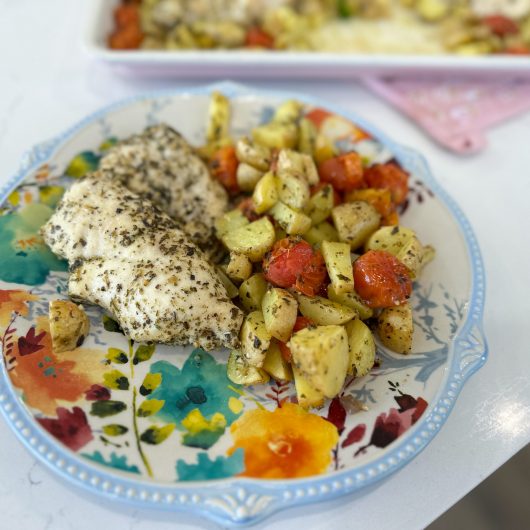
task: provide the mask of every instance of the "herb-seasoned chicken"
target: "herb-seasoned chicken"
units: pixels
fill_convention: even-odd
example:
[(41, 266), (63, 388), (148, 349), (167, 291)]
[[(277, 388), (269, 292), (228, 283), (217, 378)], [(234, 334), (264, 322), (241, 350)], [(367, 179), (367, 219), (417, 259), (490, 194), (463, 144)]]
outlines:
[(178, 223), (186, 234), (209, 255), (213, 254), (217, 247), (214, 231), (214, 221), (224, 213), (227, 207), (228, 199), (226, 191), (217, 181), (212, 179), (206, 166), (183, 137), (166, 124), (148, 127), (142, 134), (134, 135), (115, 146), (101, 159), (99, 169), (119, 181), (132, 191), (146, 197)]
[(53, 252), (69, 261), (71, 269), (69, 292), (74, 299), (83, 300), (99, 305), (114, 315), (127, 335), (137, 341), (150, 341), (179, 344), (194, 344), (210, 350), (220, 346), (236, 347), (243, 316), (240, 309), (231, 302), (217, 274), (200, 249), (181, 231), (170, 217), (156, 208), (149, 200), (134, 193), (104, 173), (96, 172), (75, 184), (66, 192), (56, 211), (42, 229), (43, 237)]

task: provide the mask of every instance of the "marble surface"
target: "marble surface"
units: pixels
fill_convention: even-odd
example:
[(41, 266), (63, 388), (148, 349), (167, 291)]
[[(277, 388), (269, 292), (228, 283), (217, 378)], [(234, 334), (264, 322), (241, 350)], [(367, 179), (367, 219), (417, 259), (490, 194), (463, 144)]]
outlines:
[[(530, 259), (528, 212), (530, 152), (528, 141), (530, 114), (524, 114), (492, 131), (488, 148), (476, 157), (460, 158), (442, 150), (394, 110), (387, 106), (360, 85), (350, 82), (259, 82), (259, 86), (301, 91), (323, 97), (354, 111), (372, 121), (405, 144), (415, 147), (427, 157), (437, 178), (460, 205), (473, 225), (482, 249), (487, 275), (487, 298), (484, 322), (491, 354), (487, 363), (467, 384), (446, 424), (433, 442), (408, 466), (370, 491), (326, 503), (280, 513), (254, 528), (264, 529), (298, 527), (309, 530), (358, 527), (399, 530), (425, 527), (530, 441), (530, 357), (525, 337), (528, 304)], [(22, 153), (33, 144), (48, 139), (102, 105), (142, 91), (195, 84), (181, 81), (145, 80), (120, 77), (103, 66), (87, 60), (78, 43), (83, 27), (83, 2), (63, 0), (0, 0), (0, 185), (16, 171)], [(178, 514), (147, 512), (95, 498), (61, 483), (31, 457), (0, 419), (0, 527), (18, 530), (92, 530), (99, 527), (140, 530), (191, 529), (216, 528), (212, 523)]]

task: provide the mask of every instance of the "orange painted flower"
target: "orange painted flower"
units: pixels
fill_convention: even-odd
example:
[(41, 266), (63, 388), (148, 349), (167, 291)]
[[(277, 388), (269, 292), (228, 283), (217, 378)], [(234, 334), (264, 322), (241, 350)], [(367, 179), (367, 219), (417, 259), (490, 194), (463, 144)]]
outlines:
[(31, 327), (26, 336), (18, 337), (13, 346), (12, 354), (16, 361), (15, 367), (9, 373), (12, 383), (23, 392), (25, 403), (47, 415), (54, 415), (58, 406), (65, 402), (74, 403), (83, 398), (86, 391), (90, 389), (92, 385), (102, 380), (106, 367), (102, 362), (105, 353), (98, 350), (85, 348), (78, 348), (70, 352), (54, 353), (49, 332), (49, 325), (47, 317), (40, 317), (37, 321), (36, 329)]
[(27, 316), (28, 309), (27, 302), (38, 300), (38, 297), (24, 290), (0, 290), (0, 326), (7, 326), (12, 316), (13, 311), (23, 316)]
[(247, 412), (230, 427), (235, 444), (227, 451), (230, 456), (239, 448), (244, 448), (245, 469), (241, 476), (272, 479), (305, 477), (323, 473), (332, 461), (331, 451), (337, 443), (339, 438), (336, 427), (321, 417), (306, 411), (298, 405), (287, 403), (272, 412), (262, 409), (254, 409)]

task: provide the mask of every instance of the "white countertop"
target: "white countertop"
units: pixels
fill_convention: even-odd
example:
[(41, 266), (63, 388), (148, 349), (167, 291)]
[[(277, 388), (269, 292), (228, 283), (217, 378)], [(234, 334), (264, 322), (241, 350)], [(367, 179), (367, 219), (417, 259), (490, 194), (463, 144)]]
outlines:
[[(530, 113), (524, 114), (491, 132), (489, 148), (475, 157), (461, 158), (442, 150), (406, 119), (354, 82), (304, 82), (260, 82), (258, 86), (301, 91), (319, 96), (357, 112), (405, 144), (415, 147), (427, 157), (436, 177), (465, 211), (478, 237), (486, 266), (487, 296), (484, 323), (490, 350), (489, 362), (466, 384), (446, 425), (432, 443), (409, 465), (370, 491), (331, 502), (283, 512), (254, 528), (296, 527), (311, 530), (330, 528), (408, 529), (425, 527), (530, 441), (530, 356), (525, 338), (530, 292), (529, 198), (530, 194)], [(184, 82), (123, 79), (85, 57), (78, 43), (83, 24), (81, 3), (64, 0), (0, 0), (0, 187), (16, 170), (22, 153), (32, 145), (52, 137), (97, 108), (134, 93), (160, 88), (187, 86)], [(32, 458), (0, 419), (0, 527), (18, 530), (48, 530), (110, 528), (144, 530), (215, 528), (213, 524), (178, 514), (144, 512), (91, 497), (60, 482)]]

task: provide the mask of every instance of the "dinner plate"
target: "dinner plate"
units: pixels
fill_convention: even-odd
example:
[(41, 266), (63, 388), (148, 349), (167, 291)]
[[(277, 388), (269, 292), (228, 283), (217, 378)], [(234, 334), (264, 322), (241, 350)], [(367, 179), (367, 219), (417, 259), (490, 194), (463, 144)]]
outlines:
[[(32, 454), (62, 478), (86, 490), (140, 507), (187, 511), (229, 525), (251, 524), (283, 508), (333, 498), (366, 488), (407, 464), (430, 442), (445, 422), (466, 379), (485, 362), (487, 349), (481, 323), (484, 301), (484, 272), (477, 241), (465, 216), (432, 176), (425, 159), (353, 114), (314, 98), (296, 94), (259, 90), (229, 82), (190, 89), (135, 97), (100, 110), (56, 138), (32, 149), (25, 157), (21, 168), (1, 192), (0, 241), (0, 333), (3, 357), (0, 381), (0, 409), (9, 425)], [(397, 161), (410, 172), (410, 194), (401, 214), (402, 224), (414, 228), (423, 242), (434, 245), (437, 253), (414, 288), (411, 300), (416, 328), (412, 354), (403, 357), (378, 345), (376, 366), (368, 376), (347, 381), (343, 393), (317, 411), (305, 412), (297, 405), (293, 385), (274, 382), (252, 388), (235, 385), (226, 378), (226, 352), (205, 352), (198, 349), (134, 343), (122, 334), (118, 325), (97, 307), (86, 306), (92, 328), (81, 348), (58, 354), (52, 350), (47, 313), (49, 300), (67, 297), (67, 266), (47, 249), (37, 231), (53, 211), (65, 189), (85, 172), (96, 168), (102, 152), (118, 140), (161, 120), (178, 129), (192, 144), (199, 145), (204, 139), (210, 93), (215, 89), (230, 97), (233, 111), (232, 132), (237, 137), (270, 118), (276, 104), (288, 98), (299, 98), (318, 118), (319, 129), (343, 151), (355, 150), (373, 162)]]
[(108, 36), (113, 30), (113, 10), (119, 4), (119, 0), (93, 0), (87, 4), (86, 25), (83, 37), (83, 45), (88, 54), (125, 74), (141, 76), (230, 78), (354, 78), (367, 75), (382, 76), (408, 76), (437, 75), (497, 79), (501, 76), (513, 78), (530, 78), (530, 56), (500, 55), (479, 56), (378, 54), (287, 51), (217, 50), (114, 50), (107, 47)]

